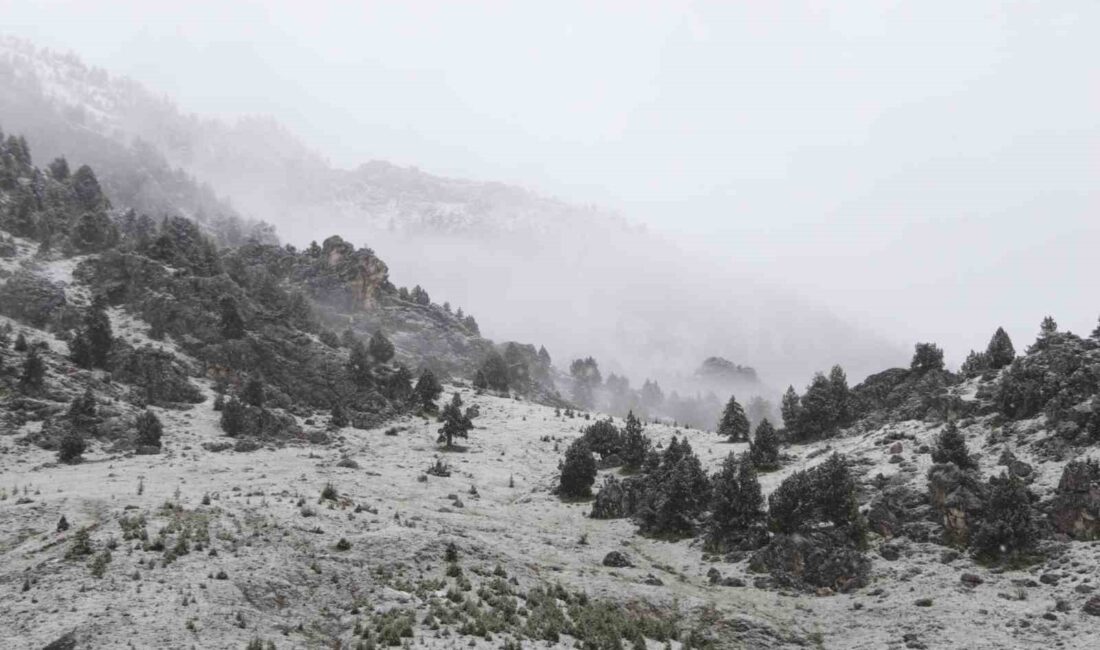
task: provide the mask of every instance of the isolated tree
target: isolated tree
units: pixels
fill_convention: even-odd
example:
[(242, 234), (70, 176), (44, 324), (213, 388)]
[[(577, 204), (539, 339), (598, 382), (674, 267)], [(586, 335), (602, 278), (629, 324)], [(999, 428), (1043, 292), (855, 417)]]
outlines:
[(20, 389), (24, 392), (31, 392), (39, 390), (43, 387), (45, 378), (45, 365), (39, 354), (37, 345), (30, 349), (22, 366), (19, 382)]
[(560, 467), (561, 471), (558, 492), (564, 498), (580, 498), (589, 496), (597, 474), (597, 467), (595, 459), (585, 439), (581, 437), (573, 441), (567, 449)]
[(371, 336), (368, 346), (368, 350), (371, 357), (376, 361), (380, 363), (386, 363), (393, 359), (395, 352), (394, 346), (379, 329)]
[(159, 418), (152, 411), (146, 410), (137, 416), (135, 423), (136, 434), (136, 441), (138, 445), (152, 447), (161, 447), (161, 441), (163, 433), (163, 427)]
[(74, 429), (70, 429), (62, 437), (59, 443), (58, 452), (58, 460), (65, 464), (75, 464), (80, 463), (83, 459), (82, 455), (86, 449), (86, 444), (83, 435), (78, 431)]
[(977, 464), (970, 455), (965, 439), (953, 420), (948, 422), (937, 438), (931, 454), (933, 461), (937, 463), (953, 463), (961, 469), (977, 469)]
[(710, 550), (722, 552), (734, 549), (742, 542), (754, 547), (766, 536), (765, 529), (766, 515), (764, 507), (765, 501), (751, 460), (745, 454), (739, 459), (731, 452), (724, 461), (720, 469), (711, 480), (710, 518), (705, 531), (706, 545)]
[(443, 393), (443, 388), (433, 372), (429, 369), (424, 369), (421, 373), (413, 392), (417, 402), (425, 411), (432, 411), (436, 409), (435, 401)]
[(643, 465), (650, 448), (650, 440), (644, 433), (642, 424), (631, 410), (626, 417), (621, 436), (621, 448), (620, 455), (623, 461), (623, 468), (628, 471), (638, 471)]
[(1041, 323), (1040, 332), (1040, 337), (1046, 337), (1058, 332), (1058, 326), (1053, 317), (1048, 315), (1043, 320)]
[(238, 339), (243, 337), (245, 333), (245, 328), (244, 321), (238, 308), (236, 300), (230, 296), (226, 296), (221, 299), (220, 306), (220, 329), (223, 337), (227, 339)]
[(24, 333), (20, 332), (16, 337), (13, 346), (13, 350), (17, 352), (23, 352), (28, 350), (28, 344)]
[(992, 369), (999, 369), (1011, 364), (1015, 357), (1015, 349), (1009, 336), (1002, 327), (998, 327), (991, 339), (986, 349), (985, 356), (989, 366)]
[(349, 420), (347, 413), (341, 403), (337, 402), (333, 406), (330, 413), (329, 424), (334, 428), (342, 428), (348, 426)]
[(740, 442), (749, 440), (750, 424), (742, 407), (732, 395), (727, 403), (718, 426), (718, 434), (726, 438), (731, 442)]
[(990, 496), (985, 506), (982, 519), (972, 539), (972, 546), (976, 555), (987, 561), (1014, 557), (1033, 551), (1039, 539), (1039, 532), (1032, 513), (1030, 494), (1026, 486), (1016, 477), (1003, 474), (999, 477), (994, 477), (989, 480)]
[(468, 438), (468, 432), (473, 428), (472, 418), (476, 415), (476, 410), (468, 408), (464, 411), (462, 409), (463, 403), (458, 393), (454, 393), (452, 400), (443, 408), (440, 418), (443, 425), (439, 430), (438, 442), (445, 443), (446, 448), (452, 448), (454, 438)]
[(777, 432), (770, 422), (765, 417), (755, 429), (754, 437), (749, 450), (749, 455), (755, 468), (768, 470), (777, 468), (779, 464), (779, 442)]
[(508, 366), (504, 359), (499, 353), (494, 350), (490, 350), (482, 364), (480, 370), (485, 381), (486, 387), (492, 390), (503, 392), (509, 391), (509, 371)]
[(247, 404), (251, 406), (262, 408), (264, 404), (264, 387), (262, 382), (258, 378), (252, 377), (246, 382), (241, 395), (243, 401)]
[(916, 343), (915, 350), (911, 363), (911, 370), (918, 372), (926, 372), (932, 370), (943, 370), (944, 366), (944, 355), (943, 350), (933, 343)]

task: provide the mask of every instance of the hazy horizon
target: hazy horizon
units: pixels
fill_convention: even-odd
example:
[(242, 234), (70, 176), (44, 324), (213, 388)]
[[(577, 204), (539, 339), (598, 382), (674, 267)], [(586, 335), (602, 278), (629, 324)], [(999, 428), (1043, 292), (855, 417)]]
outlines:
[(1100, 125), (1094, 30), (1100, 8), (1081, 4), (1072, 8), (1010, 3), (820, 6), (810, 2), (737, 7), (705, 3), (524, 6), (370, 6), (198, 3), (168, 10), (137, 3), (2, 3), (6, 31), (139, 81), (197, 114), (226, 118), (270, 114), (308, 145), (342, 168), (379, 158), (442, 175), (510, 182), (575, 203), (598, 203), (673, 239), (678, 246), (793, 290), (894, 341), (936, 340), (955, 364), (1003, 324), (1021, 349), (1032, 340), (1045, 313), (1077, 332), (1092, 330), (1099, 309), (1082, 286), (1100, 273), (1096, 178)]

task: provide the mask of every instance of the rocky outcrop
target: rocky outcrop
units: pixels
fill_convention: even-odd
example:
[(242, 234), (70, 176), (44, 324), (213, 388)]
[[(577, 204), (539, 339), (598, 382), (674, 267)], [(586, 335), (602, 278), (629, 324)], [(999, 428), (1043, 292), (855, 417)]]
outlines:
[(1055, 495), (1046, 508), (1050, 522), (1055, 531), (1080, 540), (1091, 540), (1100, 539), (1100, 464), (1093, 460), (1070, 462), (1064, 469)]
[(39, 328), (45, 328), (68, 303), (63, 288), (43, 277), (24, 271), (18, 271), (0, 287), (0, 313)]
[(323, 302), (350, 312), (373, 308), (377, 305), (384, 288), (388, 285), (388, 266), (369, 249), (358, 249), (338, 236), (331, 236), (324, 241), (321, 251), (320, 264), (312, 267), (308, 277), (304, 278), (315, 298)]
[(865, 585), (872, 561), (854, 547), (844, 531), (834, 530), (789, 535), (776, 535), (770, 542), (751, 557), (749, 567), (752, 571), (769, 573), (778, 585), (807, 590), (825, 588), (841, 592), (848, 592)]
[(631, 517), (635, 513), (643, 498), (644, 486), (642, 477), (629, 477), (620, 481), (613, 476), (609, 474), (597, 495), (590, 514), (593, 519), (611, 519)]
[(928, 472), (929, 490), (929, 498), (932, 505), (942, 516), (945, 540), (949, 543), (964, 545), (968, 542), (972, 531), (980, 516), (985, 500), (986, 489), (976, 472), (960, 470), (953, 462), (934, 465)]
[(867, 512), (866, 517), (869, 529), (887, 539), (909, 534), (912, 530), (914, 523), (922, 521), (927, 517), (929, 509), (927, 496), (906, 486), (894, 486), (885, 489), (873, 498)]

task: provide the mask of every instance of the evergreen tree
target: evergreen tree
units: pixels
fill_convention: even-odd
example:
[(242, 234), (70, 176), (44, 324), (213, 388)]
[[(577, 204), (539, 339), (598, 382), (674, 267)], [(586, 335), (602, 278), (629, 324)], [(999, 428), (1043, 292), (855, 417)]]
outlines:
[(406, 402), (413, 395), (412, 374), (404, 364), (398, 364), (397, 368), (391, 373), (387, 379), (385, 389), (385, 393), (388, 398), (396, 402), (401, 403)]
[(518, 391), (523, 392), (529, 388), (531, 383), (531, 374), (522, 348), (514, 342), (509, 342), (505, 347), (505, 351), (502, 357), (506, 365), (509, 385)]
[(11, 346), (12, 342), (11, 336), (12, 330), (11, 325), (7, 323), (0, 327), (0, 350), (6, 350)]
[(161, 422), (157, 416), (149, 410), (144, 410), (137, 418), (135, 422), (137, 444), (141, 446), (157, 447), (161, 447), (161, 441), (163, 433), (163, 427)]
[(961, 366), (959, 371), (964, 375), (969, 377), (983, 373), (990, 368), (990, 361), (987, 353), (982, 353), (971, 350)]
[(831, 429), (848, 426), (851, 419), (850, 394), (845, 373), (841, 366), (836, 365), (831, 368), (829, 377), (831, 408), (832, 416)]
[(1098, 324), (1096, 328), (1092, 331), (1091, 336), (1092, 339), (1100, 341), (1100, 319), (1098, 319)]
[(70, 169), (66, 159), (63, 157), (58, 157), (48, 165), (48, 167), (50, 174), (55, 180), (64, 181), (70, 177)]
[(711, 481), (710, 518), (706, 528), (706, 545), (710, 550), (721, 552), (732, 550), (744, 542), (754, 547), (765, 537), (764, 526), (766, 519), (762, 491), (751, 461), (746, 454), (739, 461), (731, 451)]
[[(553, 364), (550, 356), (548, 352), (544, 346), (540, 346), (538, 353), (539, 362), (545, 367), (549, 367)], [(1100, 327), (1097, 329), (1100, 330)]]
[(446, 447), (452, 447), (454, 438), (468, 438), (468, 432), (473, 428), (472, 418), (476, 415), (476, 411), (468, 408), (464, 413), (462, 409), (463, 403), (458, 393), (455, 393), (451, 401), (443, 409), (439, 420), (444, 424), (439, 430), (438, 442), (445, 443)]
[[(785, 428), (792, 433), (796, 431), (801, 411), (801, 400), (798, 394), (794, 389), (793, 386), (789, 386), (782, 398), (781, 405), (781, 414)], [(798, 438), (798, 434), (791, 437)]]
[(349, 353), (349, 360), (347, 366), (349, 373), (357, 385), (364, 386), (369, 386), (373, 381), (371, 366), (370, 356), (366, 348), (361, 341), (354, 340)]
[(105, 369), (108, 365), (108, 359), (113, 343), (113, 335), (109, 317), (105, 309), (105, 301), (101, 298), (96, 298), (92, 303), (85, 315), (84, 328), (84, 334), (88, 342), (90, 358), (94, 367)]
[(71, 361), (79, 367), (89, 369), (93, 367), (90, 345), (82, 330), (75, 333), (69, 344), (70, 352), (69, 357)]
[(984, 509), (982, 521), (978, 526), (973, 538), (972, 545), (977, 556), (982, 559), (991, 560), (1013, 557), (1033, 551), (1039, 539), (1039, 531), (1033, 517), (1029, 491), (1018, 478), (1002, 474), (999, 478), (990, 478), (990, 498)]
[(594, 404), (594, 392), (602, 383), (602, 377), (596, 360), (590, 356), (583, 359), (575, 359), (570, 366), (570, 373), (574, 381), (573, 396), (578, 405), (584, 408), (592, 408)]
[(559, 495), (566, 498), (583, 498), (591, 495), (591, 487), (594, 483), (597, 473), (597, 465), (586, 440), (582, 437), (573, 441), (567, 449), (563, 461), (560, 466)]
[(17, 352), (25, 352), (28, 348), (28, 344), (24, 333), (20, 332), (16, 337), (13, 347), (13, 350)]
[(862, 544), (865, 533), (863, 519), (859, 512), (855, 490), (856, 486), (844, 457), (835, 453), (821, 464), (806, 471), (798, 471), (788, 476), (769, 497), (769, 518), (771, 526), (776, 532), (789, 534), (812, 529), (819, 523), (829, 523), (848, 532), (856, 543)]
[(618, 453), (622, 445), (621, 434), (610, 418), (603, 420), (598, 420), (584, 430), (583, 437), (590, 450), (599, 455), (602, 459)]
[(662, 460), (661, 475), (651, 488), (652, 492), (647, 498), (650, 504), (643, 517), (643, 528), (645, 532), (657, 535), (685, 536), (694, 534), (696, 523), (705, 510), (710, 501), (710, 487), (709, 480), (698, 457), (685, 440), (671, 457)]
[(19, 382), (20, 389), (24, 392), (32, 392), (40, 390), (44, 386), (45, 372), (45, 365), (39, 354), (37, 346), (31, 348), (23, 364)]
[(474, 315), (466, 315), (462, 320), (464, 327), (471, 333), (475, 335), (480, 335), (480, 332), (478, 324), (473, 316)]
[(83, 460), (82, 455), (86, 449), (86, 444), (84, 439), (80, 432), (74, 429), (70, 429), (62, 437), (59, 443), (58, 454), (58, 460), (63, 463), (68, 464), (75, 464), (79, 463)]
[(750, 425), (747, 417), (743, 409), (734, 396), (730, 396), (718, 426), (718, 434), (727, 438), (731, 442), (740, 442), (747, 441), (749, 437)]
[(416, 285), (411, 292), (410, 297), (414, 303), (424, 306), (428, 306), (431, 302), (429, 294), (423, 288), (418, 285)]
[(509, 391), (509, 371), (508, 366), (503, 357), (494, 350), (490, 350), (483, 363), (480, 370), (486, 383), (486, 387), (492, 390), (503, 392)]
[(230, 296), (226, 296), (221, 299), (220, 306), (220, 328), (223, 337), (227, 339), (238, 339), (243, 337), (245, 333), (245, 326), (244, 321), (239, 311), (236, 300)]
[(473, 381), (473, 387), (480, 391), (486, 390), (488, 387), (488, 383), (483, 370), (479, 368), (475, 373)]
[(944, 355), (943, 350), (933, 343), (916, 343), (915, 350), (911, 363), (911, 370), (918, 372), (926, 372), (932, 370), (943, 370), (944, 366)]
[(379, 329), (371, 337), (369, 341), (368, 348), (371, 357), (376, 361), (380, 363), (386, 363), (393, 359), (395, 352), (394, 346), (384, 335)]
[(1058, 332), (1058, 326), (1056, 322), (1052, 317), (1048, 315), (1042, 320), (1040, 331), (1040, 337), (1047, 337)]
[(626, 417), (622, 433), (622, 449), (620, 453), (624, 469), (628, 471), (637, 471), (642, 468), (650, 448), (650, 440), (644, 433), (641, 423), (631, 410)]
[(432, 411), (436, 409), (435, 401), (443, 393), (443, 388), (434, 374), (430, 369), (424, 369), (421, 374), (414, 389), (414, 395), (421, 408), (427, 411)]
[(749, 454), (755, 468), (768, 470), (779, 468), (779, 442), (777, 433), (769, 421), (765, 417), (757, 427), (750, 447)]
[(349, 419), (345, 410), (341, 403), (337, 402), (332, 406), (329, 422), (330, 426), (337, 429), (345, 427), (349, 425)]
[(986, 349), (985, 356), (991, 369), (999, 369), (1011, 364), (1015, 357), (1015, 349), (1009, 336), (1002, 327), (998, 327), (991, 339)]
[(242, 400), (247, 404), (255, 407), (262, 408), (264, 404), (264, 390), (263, 383), (257, 378), (253, 377), (247, 381), (242, 391)]
[(970, 454), (964, 437), (953, 420), (948, 422), (944, 429), (937, 438), (932, 451), (932, 460), (937, 463), (953, 463), (960, 469), (977, 469), (977, 464)]
[(237, 437), (244, 432), (245, 424), (245, 419), (247, 415), (247, 407), (235, 397), (232, 397), (226, 401), (221, 412), (220, 424), (224, 432), (231, 437)]

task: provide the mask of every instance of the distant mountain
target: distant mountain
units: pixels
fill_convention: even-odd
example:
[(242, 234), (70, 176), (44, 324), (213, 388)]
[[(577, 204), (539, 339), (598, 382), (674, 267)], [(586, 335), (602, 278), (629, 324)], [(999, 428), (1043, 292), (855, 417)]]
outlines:
[[(238, 212), (276, 225), (279, 237), (300, 246), (334, 232), (378, 250), (398, 276), (426, 286), (476, 314), (492, 337), (544, 343), (558, 360), (595, 354), (607, 369), (631, 376), (637, 385), (648, 376), (673, 389), (692, 374), (694, 360), (716, 355), (740, 360), (759, 369), (770, 384), (805, 383), (813, 373), (841, 362), (854, 379), (905, 359), (903, 349), (737, 268), (735, 249), (727, 262), (700, 260), (609, 210), (571, 204), (510, 185), (442, 177), (380, 161), (368, 162), (354, 169), (337, 169), (269, 117), (254, 117), (225, 121), (187, 114), (165, 98), (128, 79), (85, 65), (74, 55), (55, 53), (12, 38), (0, 39), (0, 127), (29, 136), (46, 158), (65, 153), (74, 164), (89, 163), (97, 170), (112, 201), (155, 215), (172, 205), (203, 221)], [(248, 228), (271, 236), (261, 223)], [(778, 280), (796, 286), (797, 278)]]

